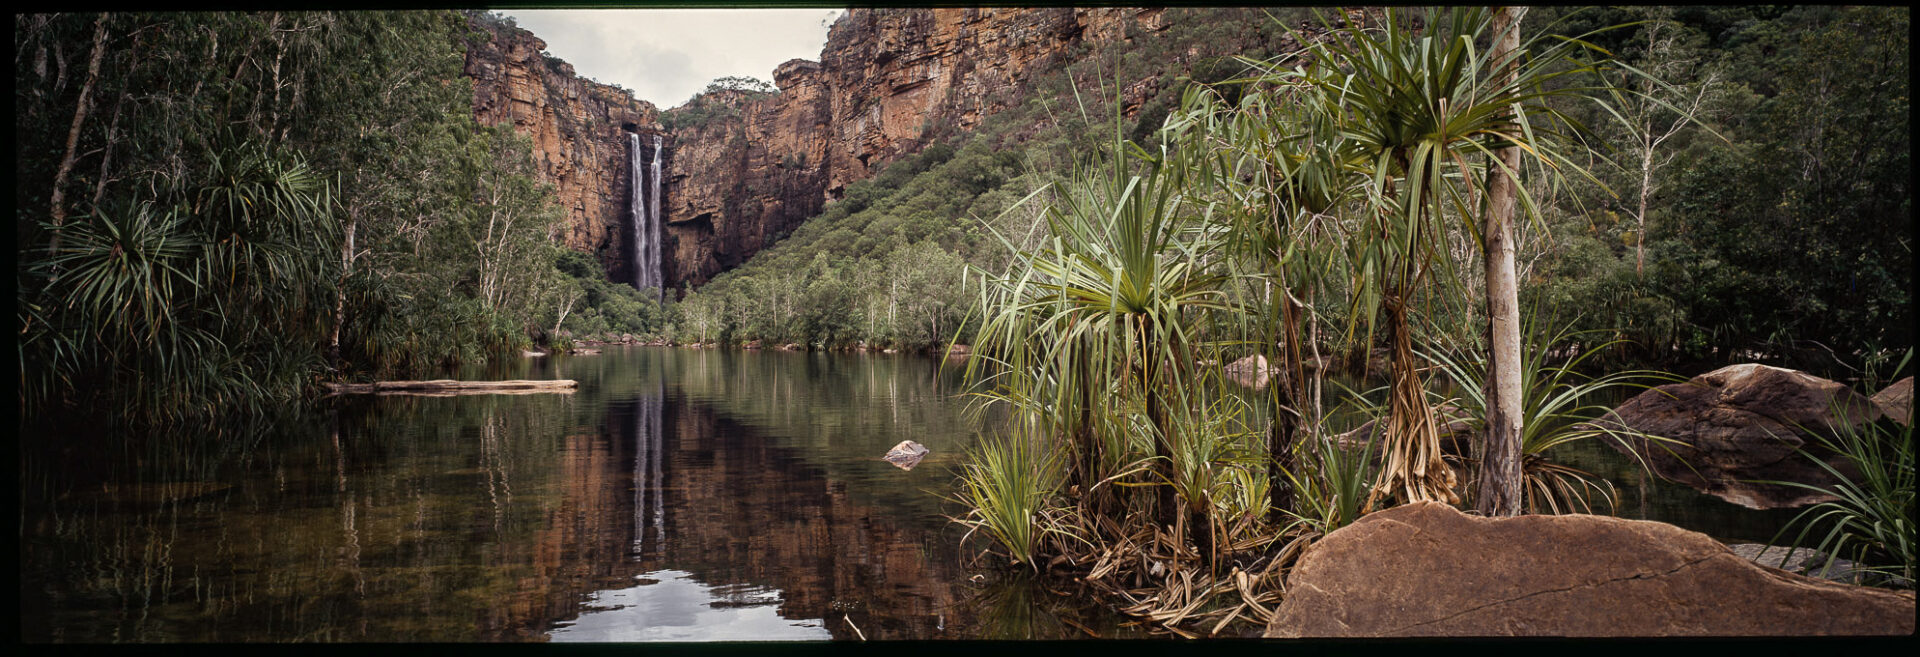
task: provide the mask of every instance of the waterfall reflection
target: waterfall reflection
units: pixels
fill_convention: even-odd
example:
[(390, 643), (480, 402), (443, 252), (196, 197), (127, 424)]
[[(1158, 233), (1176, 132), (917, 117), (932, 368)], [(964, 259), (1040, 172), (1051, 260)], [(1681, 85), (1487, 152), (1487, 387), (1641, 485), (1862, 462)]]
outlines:
[(664, 509), (664, 496), (662, 476), (663, 447), (662, 422), (665, 399), (664, 383), (657, 383), (653, 390), (636, 397), (634, 401), (633, 436), (634, 454), (632, 480), (633, 496), (633, 532), (632, 553), (636, 559), (642, 557), (647, 531), (652, 530), (658, 540), (663, 541), (665, 536)]

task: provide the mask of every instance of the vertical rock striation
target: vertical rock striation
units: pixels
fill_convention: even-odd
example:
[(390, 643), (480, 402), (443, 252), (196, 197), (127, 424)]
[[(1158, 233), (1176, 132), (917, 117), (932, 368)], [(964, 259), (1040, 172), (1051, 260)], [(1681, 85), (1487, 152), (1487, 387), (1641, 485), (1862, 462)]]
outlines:
[(489, 125), (507, 123), (533, 140), (533, 156), (543, 181), (555, 186), (557, 201), (568, 217), (560, 236), (567, 248), (596, 255), (614, 281), (634, 281), (630, 208), (629, 133), (660, 135), (659, 113), (653, 104), (635, 99), (626, 90), (581, 78), (568, 63), (543, 55), (546, 43), (525, 30), (490, 21), (477, 12), (469, 14), (469, 25), (485, 38), (470, 39), (464, 72), (474, 83), (474, 110), (477, 121)]
[(819, 62), (793, 59), (773, 71), (778, 93), (766, 96), (727, 91), (708, 95), (699, 120), (676, 121), (688, 108), (666, 111), (679, 147), (669, 179), (667, 284), (702, 283), (784, 236), (855, 182), (941, 138), (976, 128), (988, 117), (1020, 103), (1032, 78), (1063, 63), (1078, 44), (1125, 39), (1130, 31), (1161, 30), (1162, 10), (1155, 8), (1058, 8), (849, 9), (831, 28)]
[[(664, 234), (660, 239), (662, 278), (668, 288), (700, 284), (780, 239), (857, 181), (939, 139), (973, 129), (994, 114), (1020, 103), (1033, 77), (1064, 64), (1079, 45), (1125, 39), (1164, 28), (1161, 8), (1052, 8), (850, 9), (832, 27), (819, 61), (792, 60), (773, 70), (777, 94), (720, 91), (664, 114), (622, 89), (581, 79), (567, 63), (541, 54), (546, 44), (529, 32), (470, 13), (469, 23), (486, 38), (474, 40), (467, 55), (466, 73), (475, 83), (475, 118), (488, 125), (506, 122), (533, 139), (535, 157), (544, 181), (554, 185), (569, 222), (561, 235), (568, 248), (597, 255), (614, 281), (636, 281), (629, 133), (665, 136)], [(1143, 96), (1153, 90), (1130, 90), (1129, 96)]]

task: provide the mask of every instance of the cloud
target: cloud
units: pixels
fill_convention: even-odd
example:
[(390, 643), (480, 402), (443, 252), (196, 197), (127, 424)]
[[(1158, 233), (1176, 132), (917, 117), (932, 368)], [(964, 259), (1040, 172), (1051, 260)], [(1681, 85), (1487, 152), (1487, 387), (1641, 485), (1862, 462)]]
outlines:
[(579, 74), (602, 83), (619, 85), (663, 109), (684, 103), (713, 80), (725, 76), (745, 76), (771, 81), (773, 68), (793, 58), (818, 59), (829, 26), (839, 9), (643, 9), (639, 10), (519, 10), (501, 11), (547, 43), (547, 51), (573, 65)]

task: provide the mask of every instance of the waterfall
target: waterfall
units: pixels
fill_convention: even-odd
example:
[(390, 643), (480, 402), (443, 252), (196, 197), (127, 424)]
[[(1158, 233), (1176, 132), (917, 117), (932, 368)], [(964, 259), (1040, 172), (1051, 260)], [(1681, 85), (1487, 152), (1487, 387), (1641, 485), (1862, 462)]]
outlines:
[(644, 291), (654, 289), (656, 293), (664, 295), (661, 265), (662, 237), (661, 195), (663, 150), (663, 137), (654, 134), (650, 167), (644, 157), (640, 136), (636, 133), (629, 133), (631, 156), (631, 177), (630, 212), (632, 217), (634, 288)]
[[(654, 148), (651, 169), (652, 178), (649, 197), (649, 208), (651, 240), (654, 249), (652, 265), (656, 286), (664, 288), (664, 278), (661, 271), (660, 252), (663, 245), (661, 225), (664, 221), (660, 211), (663, 150), (661, 135), (655, 134), (654, 139)], [(660, 298), (664, 300), (664, 289), (662, 289)]]

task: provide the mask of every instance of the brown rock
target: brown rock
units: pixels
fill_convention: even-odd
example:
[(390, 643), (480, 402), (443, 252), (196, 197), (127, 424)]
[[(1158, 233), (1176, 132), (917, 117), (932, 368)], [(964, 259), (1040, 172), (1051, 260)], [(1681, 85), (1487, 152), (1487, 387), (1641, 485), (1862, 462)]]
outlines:
[(1887, 417), (1904, 426), (1908, 426), (1912, 418), (1912, 403), (1913, 377), (1909, 376), (1890, 385), (1874, 395), (1871, 399), (1877, 408)]
[[(1626, 439), (1626, 446), (1644, 456), (1657, 474), (1749, 508), (1763, 509), (1805, 506), (1834, 498), (1798, 487), (1753, 483), (1757, 480), (1792, 481), (1818, 485), (1834, 484), (1831, 475), (1797, 451), (1803, 448), (1847, 474), (1852, 469), (1845, 459), (1819, 446), (1812, 433), (1843, 424), (1855, 425), (1880, 419), (1880, 411), (1868, 400), (1839, 383), (1792, 370), (1754, 364), (1727, 366), (1683, 383), (1663, 385), (1632, 398), (1614, 411), (1617, 422), (1603, 422), (1678, 441), (1674, 443), (1653, 443), (1641, 438)], [(1620, 442), (1608, 441), (1617, 449), (1627, 451)], [(1840, 418), (1832, 417), (1834, 408), (1842, 409)]]
[(1914, 632), (1915, 600), (1911, 593), (1876, 590), (1813, 579), (1753, 564), (1705, 535), (1661, 523), (1582, 515), (1536, 515), (1494, 519), (1471, 517), (1440, 503), (1418, 503), (1371, 514), (1325, 537), (1304, 555), (1286, 581), (1287, 594), (1267, 630), (1267, 637), (1506, 636), (1603, 637), (1905, 635)]
[(486, 125), (510, 124), (515, 131), (532, 138), (534, 159), (542, 182), (553, 184), (557, 203), (568, 216), (560, 236), (568, 249), (596, 255), (614, 281), (632, 281), (628, 207), (630, 157), (626, 132), (659, 133), (661, 129), (655, 105), (634, 98), (625, 90), (578, 77), (570, 65), (543, 55), (546, 43), (526, 30), (504, 26), (479, 17), (477, 13), (469, 15), (468, 26), (487, 35), (486, 41), (468, 46), (463, 73), (474, 81), (474, 111), (477, 122)]
[[(1017, 105), (1029, 79), (1056, 66), (1076, 45), (1125, 39), (1130, 25), (1143, 34), (1163, 29), (1161, 8), (851, 8), (832, 26), (819, 61), (791, 60), (774, 69), (775, 95), (724, 93), (703, 98), (704, 121), (675, 130), (666, 191), (667, 285), (702, 284), (716, 274), (736, 266), (820, 212), (826, 202), (843, 197), (847, 185), (874, 175), (890, 163), (920, 151), (941, 136), (975, 129), (988, 116)], [(670, 115), (695, 112), (691, 104), (666, 111)], [(1158, 90), (1137, 88), (1129, 93), (1147, 94)]]

